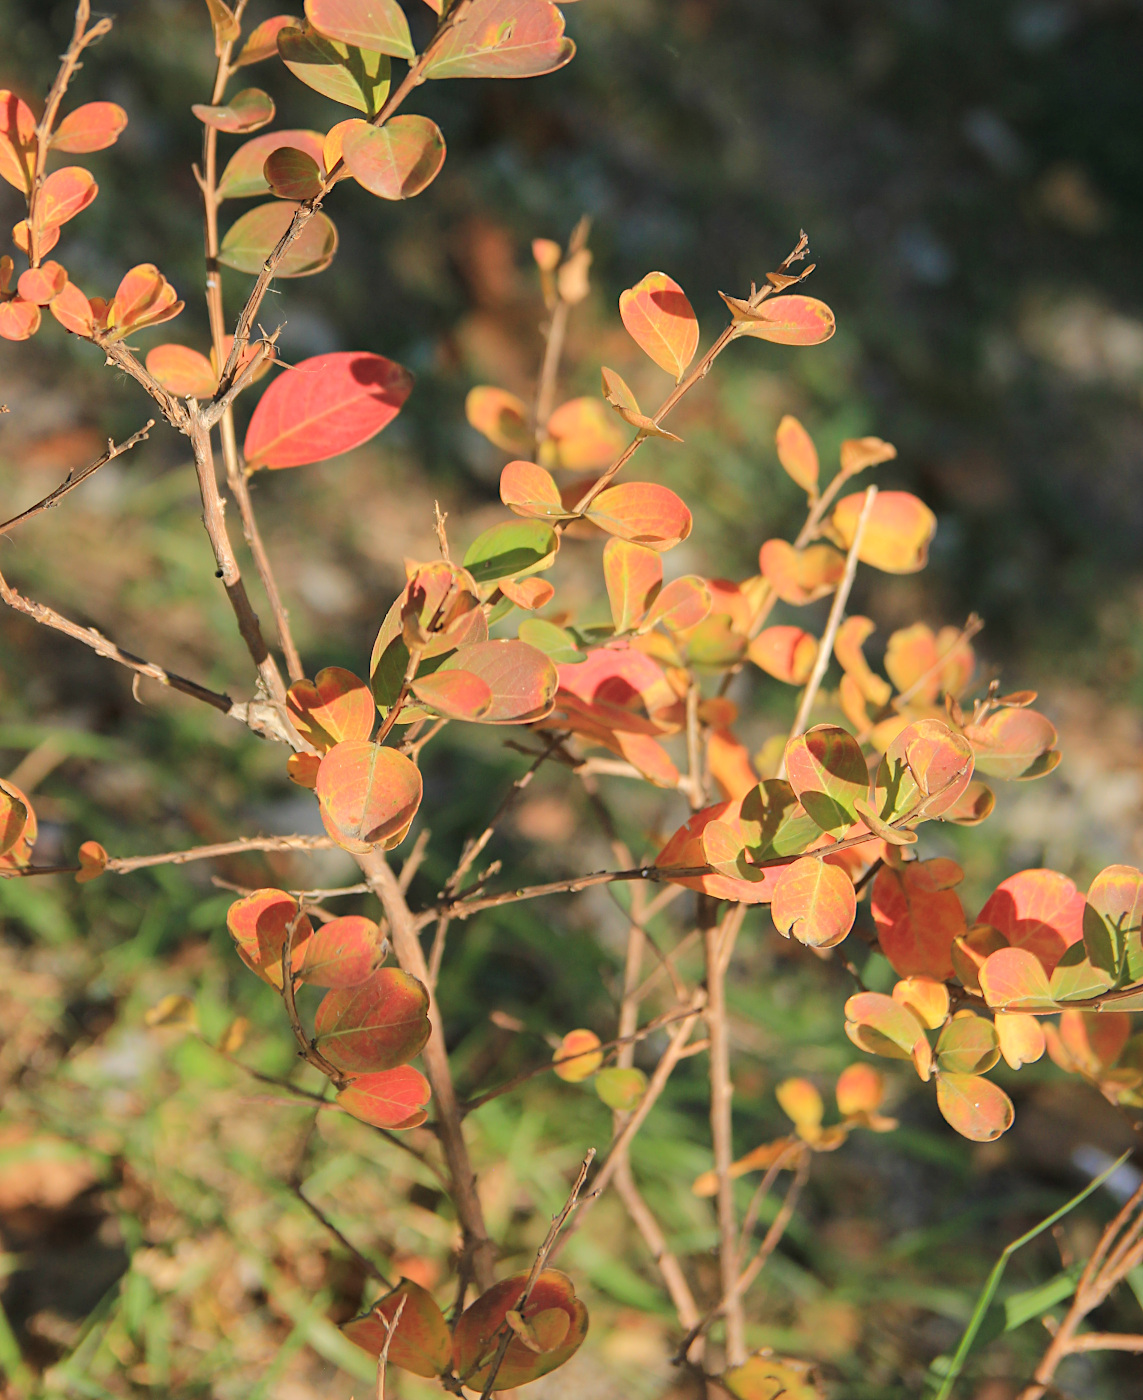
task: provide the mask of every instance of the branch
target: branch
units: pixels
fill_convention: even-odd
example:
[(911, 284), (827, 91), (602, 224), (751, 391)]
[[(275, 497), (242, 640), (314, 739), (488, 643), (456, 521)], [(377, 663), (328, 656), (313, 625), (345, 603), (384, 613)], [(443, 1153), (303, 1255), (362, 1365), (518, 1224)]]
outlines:
[(400, 1298), (391, 1321), (378, 1312), (377, 1315), (386, 1329), (386, 1338), (379, 1354), (375, 1395), (375, 1400), (385, 1400), (385, 1378), (390, 1348), (400, 1322), (408, 1298), (407, 1294)]
[(300, 1182), (294, 1181), (289, 1184), (295, 1196), (308, 1210), (361, 1266), (366, 1273), (376, 1279), (388, 1289), (392, 1289), (393, 1284), (375, 1263), (359, 1250), (329, 1218), (304, 1193)]
[(127, 440), (117, 446), (109, 438), (107, 450), (98, 458), (80, 471), (71, 471), (62, 483), (46, 497), (31, 507), (0, 525), (0, 534), (15, 526), (25, 522), (42, 512), (53, 508), (60, 500), (103, 466), (127, 452), (139, 442), (147, 439), (151, 428), (155, 426), (153, 418)]
[[(161, 854), (109, 859), (105, 870), (119, 874), (126, 874), (140, 869), (163, 865), (181, 865), (196, 861), (255, 851), (311, 851), (332, 849), (336, 844), (327, 836), (288, 835), (248, 838)], [(343, 892), (326, 891), (322, 894)]]

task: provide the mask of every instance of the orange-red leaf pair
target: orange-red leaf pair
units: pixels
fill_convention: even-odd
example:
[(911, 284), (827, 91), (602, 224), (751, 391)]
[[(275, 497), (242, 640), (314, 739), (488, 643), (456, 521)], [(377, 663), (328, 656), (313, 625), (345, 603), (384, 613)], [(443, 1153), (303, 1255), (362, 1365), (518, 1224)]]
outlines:
[(180, 313), (184, 305), (171, 285), (153, 264), (142, 264), (131, 269), (120, 282), (115, 295), (108, 307), (105, 322), (109, 340), (119, 340), (130, 333), (168, 321)]
[(291, 968), (296, 975), (304, 959), (306, 944), (313, 931), (309, 918), (300, 912), (297, 900), (281, 890), (266, 888), (255, 891), (232, 904), (227, 915), (227, 925), (242, 961), (264, 981), (280, 990), (282, 986), (282, 960), (289, 926), (293, 925)]
[(287, 694), (287, 712), (301, 736), (323, 753), (344, 740), (368, 740), (376, 719), (376, 709), (372, 692), (366, 684), (352, 673), (341, 668), (326, 668), (319, 672), (314, 681), (302, 680), (291, 685)]

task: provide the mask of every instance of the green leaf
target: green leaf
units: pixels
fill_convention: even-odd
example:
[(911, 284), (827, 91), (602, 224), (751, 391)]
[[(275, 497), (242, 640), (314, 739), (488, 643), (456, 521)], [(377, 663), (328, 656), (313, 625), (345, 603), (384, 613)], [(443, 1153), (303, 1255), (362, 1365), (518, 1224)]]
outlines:
[[(229, 229), (223, 239), (219, 255), (222, 264), (241, 272), (257, 275), (289, 226), (299, 205), (276, 201), (258, 206), (241, 217)], [(278, 265), (275, 276), (281, 278), (296, 278), (315, 274), (325, 269), (333, 259), (338, 245), (337, 231), (331, 220), (319, 210), (312, 215), (302, 232), (292, 244)]]
[(521, 623), (518, 630), (518, 638), (543, 652), (557, 665), (582, 663), (587, 660), (586, 654), (579, 650), (571, 633), (553, 623), (543, 619), (529, 618)]
[(496, 525), (479, 536), (468, 549), (463, 562), (477, 584), (488, 584), (500, 579), (517, 577), (542, 571), (551, 565), (559, 546), (559, 538), (551, 527), (539, 521), (517, 520)]
[(388, 56), (375, 51), (361, 49), (327, 38), (308, 25), (305, 29), (285, 28), (278, 34), (278, 50), (285, 64), (303, 83), (335, 101), (363, 112), (372, 118), (383, 106), (390, 89), (390, 61)]

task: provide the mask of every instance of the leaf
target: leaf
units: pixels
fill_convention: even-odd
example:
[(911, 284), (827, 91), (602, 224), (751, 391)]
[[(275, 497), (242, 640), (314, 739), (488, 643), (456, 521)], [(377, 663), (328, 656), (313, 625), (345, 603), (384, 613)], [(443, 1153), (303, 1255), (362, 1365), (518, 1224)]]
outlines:
[(936, 1057), (939, 1072), (957, 1075), (977, 1075), (985, 1073), (994, 1066), (1000, 1057), (999, 1040), (993, 1022), (968, 1010), (957, 1011), (944, 1028), (937, 1042)]
[[(430, 1086), (425, 1076), (408, 1064), (392, 1069), (356, 1077), (336, 1094), (336, 1104), (354, 1117), (372, 1126), (388, 1130), (407, 1130), (421, 1125), (427, 1118), (425, 1107), (431, 1096)], [(398, 1364), (390, 1352), (390, 1360)]]
[(416, 57), (406, 17), (396, 0), (305, 0), (305, 13), (310, 24), (324, 35), (360, 49), (373, 50), (410, 60)]
[(192, 112), (206, 126), (231, 134), (248, 134), (269, 124), (275, 116), (275, 105), (269, 95), (260, 89), (250, 88), (237, 93), (229, 102), (220, 105), (192, 104)]
[(794, 294), (765, 300), (753, 310), (749, 318), (740, 319), (736, 308), (731, 308), (735, 315), (734, 331), (735, 337), (750, 336), (781, 344), (795, 346), (813, 346), (824, 342), (832, 337), (836, 329), (834, 313), (826, 304), (815, 298)]
[(553, 1055), (556, 1076), (566, 1082), (577, 1083), (590, 1078), (602, 1065), (604, 1056), (598, 1048), (601, 1043), (596, 1033), (586, 1029), (579, 1029), (566, 1033)]
[(520, 579), (502, 579), (499, 586), (504, 598), (521, 608), (527, 610), (534, 610), (545, 606), (554, 596), (554, 585), (546, 580), (534, 577)]
[(220, 54), (222, 45), (240, 38), (241, 30), (239, 22), (224, 0), (206, 0), (215, 36), (216, 54)]
[(942, 813), (943, 820), (968, 827), (978, 825), (991, 814), (995, 806), (995, 795), (989, 787), (979, 780), (973, 779), (958, 800)]
[(110, 102), (92, 102), (80, 106), (65, 116), (50, 139), (53, 150), (70, 154), (90, 153), (113, 146), (128, 123), (128, 116), (122, 107)]
[(528, 424), (528, 411), (521, 400), (505, 391), (491, 386), (477, 386), (470, 390), (466, 398), (465, 411), (470, 425), (503, 450), (515, 453), (532, 451), (533, 440)]
[(955, 627), (942, 628), (937, 636), (926, 624), (920, 623), (894, 632), (889, 639), (884, 662), (887, 673), (899, 692), (909, 692), (916, 704), (932, 704), (943, 691), (956, 696), (962, 691), (971, 678), (975, 665), (974, 649), (962, 641), (962, 633)]
[(1071, 1009), (1064, 1011), (1060, 1018), (1059, 1031), (1061, 1041), (1077, 1066), (1083, 1072), (1097, 1078), (1117, 1063), (1131, 1037), (1132, 1019), (1130, 1015), (1116, 1012), (1091, 1012)]
[(285, 27), (298, 27), (299, 21), (294, 15), (278, 15), (263, 21), (252, 30), (237, 57), (232, 60), (232, 67), (237, 68), (248, 66), (278, 56), (277, 36)]
[[(907, 574), (922, 570), (927, 562), (928, 548), (936, 529), (936, 518), (924, 503), (909, 493), (897, 491), (880, 491), (874, 501), (863, 533), (858, 555), (861, 562), (888, 573)], [(835, 507), (831, 519), (831, 531), (847, 552), (851, 545), (865, 500), (865, 493), (860, 492), (841, 498)]]
[(366, 189), (377, 196), (391, 201), (415, 197), (431, 184), (443, 165), (446, 154), (444, 137), (436, 123), (421, 115), (397, 115), (379, 129), (365, 122), (355, 122), (342, 136), (342, 156), (351, 175)]
[(699, 335), (697, 318), (683, 290), (672, 278), (661, 272), (652, 272), (621, 295), (619, 305), (623, 324), (641, 349), (658, 365), (679, 381), (697, 350)]
[(316, 161), (305, 152), (291, 147), (281, 146), (271, 152), (264, 165), (264, 177), (273, 194), (278, 198), (297, 201), (312, 199), (321, 193), (322, 187), (321, 171)]
[(906, 816), (926, 819), (939, 816), (955, 805), (967, 789), (973, 773), (974, 755), (971, 747), (961, 734), (938, 720), (925, 719), (906, 726), (889, 745), (878, 769), (876, 795), (879, 816), (886, 821), (895, 821)]
[(176, 291), (154, 264), (141, 264), (130, 269), (120, 282), (114, 297), (107, 309), (105, 324), (111, 340), (121, 340), (125, 335), (144, 328), (164, 323), (178, 315), (185, 304), (178, 300)]
[(471, 671), (443, 669), (413, 682), (411, 689), (416, 698), (436, 714), (452, 719), (478, 721), (488, 713), (493, 701), (492, 690), (485, 680)]
[(881, 1105), (885, 1092), (885, 1077), (872, 1066), (861, 1062), (857, 1062), (846, 1067), (838, 1078), (835, 1093), (838, 1109), (843, 1117), (874, 1113)]
[(812, 602), (833, 592), (845, 572), (845, 558), (829, 545), (817, 544), (800, 550), (781, 539), (771, 539), (762, 545), (759, 555), (759, 570), (782, 601), (799, 606)]
[(752, 662), (769, 675), (787, 684), (802, 685), (807, 681), (813, 669), (818, 653), (818, 640), (799, 627), (791, 625), (777, 625), (763, 629), (749, 644), (746, 654)]
[(562, 405), (551, 415), (545, 428), (546, 436), (540, 448), (541, 462), (550, 467), (572, 471), (592, 471), (608, 466), (626, 446), (626, 435), (598, 399), (586, 397), (572, 400)]
[(742, 1365), (730, 1368), (718, 1380), (737, 1400), (823, 1400), (823, 1393), (816, 1381), (812, 1363), (776, 1356), (767, 1349), (749, 1358)]
[(0, 177), (24, 194), (30, 193), (35, 169), (36, 132), (36, 120), (32, 111), (25, 102), (8, 89), (0, 89)]
[(646, 547), (613, 537), (606, 544), (603, 554), (603, 571), (616, 633), (626, 632), (638, 626), (661, 590), (663, 574), (662, 562), (658, 553)]
[(789, 782), (808, 814), (825, 831), (831, 834), (842, 832), (859, 820), (854, 801), (868, 795), (869, 779), (864, 757), (855, 738), (846, 731), (835, 726), (818, 725), (790, 741), (786, 747), (786, 765)]
[(375, 1357), (379, 1357), (386, 1344), (389, 1334), (386, 1323), (391, 1323), (403, 1301), (400, 1318), (393, 1332), (388, 1352), (389, 1362), (422, 1377), (434, 1377), (448, 1370), (451, 1362), (451, 1337), (443, 1314), (429, 1293), (418, 1284), (408, 1279), (402, 1279), (398, 1286), (377, 1302), (369, 1312), (344, 1325), (342, 1330), (349, 1339)]
[(404, 837), (422, 799), (422, 776), (414, 763), (396, 750), (382, 747), (365, 740), (347, 740), (334, 745), (322, 759), (315, 788), (326, 830), (338, 845), (353, 853), (364, 854), (377, 845), (394, 846)]
[(893, 999), (908, 1007), (927, 1029), (939, 1029), (948, 1018), (950, 1002), (948, 988), (944, 982), (930, 976), (919, 975), (907, 977), (897, 982), (892, 990)]
[(217, 376), (210, 360), (199, 352), (187, 346), (171, 343), (155, 347), (147, 353), (145, 364), (148, 371), (165, 389), (178, 396), (207, 399), (212, 396), (217, 384)]
[(798, 419), (786, 414), (779, 423), (776, 435), (777, 455), (783, 468), (793, 481), (803, 489), (811, 500), (816, 499), (818, 493), (819, 473), (819, 458), (812, 440)]
[(282, 986), (282, 956), (289, 924), (295, 922), (291, 967), (296, 973), (305, 954), (305, 945), (312, 933), (312, 926), (307, 916), (299, 915), (298, 902), (284, 891), (264, 887), (243, 897), (230, 906), (227, 916), (227, 925), (241, 960), (264, 981), (280, 990)]
[[(1140, 929), (1143, 924), (1143, 875), (1137, 868), (1126, 865), (1112, 865), (1101, 871), (1092, 882), (1087, 894), (1083, 920), (1083, 939), (1092, 963), (1112, 974), (1118, 974), (1127, 960), (1129, 981), (1143, 975), (1143, 967), (1137, 973), (1131, 965), (1139, 961)], [(1134, 956), (1128, 959), (1129, 950)]]
[(994, 1083), (977, 1075), (960, 1073), (940, 1072), (937, 1078), (937, 1102), (939, 1110), (949, 1124), (962, 1136), (972, 1141), (985, 1142), (993, 1141), (1007, 1131), (1014, 1120), (1014, 1108), (1008, 1095)]
[(323, 95), (372, 117), (379, 112), (388, 97), (390, 86), (390, 58), (380, 52), (359, 49), (323, 36), (310, 25), (305, 28), (283, 28), (277, 35), (278, 51), (287, 67), (299, 80)]
[(322, 461), (349, 451), (370, 440), (394, 419), (412, 391), (413, 377), (406, 369), (387, 358), (367, 352), (336, 352), (305, 359), (279, 376), (267, 389), (254, 412), (245, 438), (244, 451), (249, 469), (268, 468), (274, 470)]
[(928, 1078), (931, 1061), (931, 1051), (921, 1023), (911, 1010), (884, 994), (867, 992), (850, 997), (845, 1005), (846, 1032), (852, 1042), (865, 1051), (885, 1057), (912, 1060), (923, 1078)]
[[(290, 226), (299, 205), (276, 201), (258, 206), (240, 217), (227, 231), (222, 240), (219, 256), (221, 264), (237, 271), (255, 275), (262, 271), (263, 266)], [(274, 274), (275, 278), (295, 278), (314, 275), (327, 268), (337, 251), (338, 235), (332, 222), (322, 211), (316, 211), (309, 219), (299, 236), (295, 239), (278, 264)]]
[(859, 439), (846, 439), (840, 446), (840, 465), (842, 475), (847, 478), (869, 468), (894, 459), (898, 456), (895, 446), (877, 437), (870, 436)]
[(659, 625), (671, 632), (685, 632), (697, 627), (711, 611), (712, 599), (710, 590), (705, 580), (693, 575), (688, 575), (673, 580), (660, 591), (644, 617), (639, 629), (643, 633)]
[(595, 1077), (594, 1086), (599, 1097), (606, 1105), (616, 1111), (628, 1112), (636, 1107), (646, 1090), (648, 1077), (638, 1068), (609, 1067), (601, 1070)]
[(803, 1078), (791, 1078), (781, 1082), (775, 1089), (776, 1098), (783, 1111), (793, 1122), (799, 1137), (808, 1142), (814, 1142), (819, 1138), (825, 1103), (813, 1082)]
[(420, 982), (398, 968), (382, 968), (354, 987), (329, 991), (318, 1007), (314, 1022), (315, 1042), (320, 1052), (338, 1068), (352, 1074), (390, 1070), (408, 1062), (420, 1052), (430, 1035), (428, 992)]
[(980, 911), (979, 922), (989, 924), (1005, 937), (1013, 947), (1030, 951), (1040, 960), (1046, 972), (1050, 973), (1067, 948), (1082, 941), (1085, 901), (1071, 880), (1055, 871), (1040, 869), (1019, 872), (1002, 882)]
[(569, 631), (543, 619), (528, 619), (520, 623), (517, 637), (547, 655), (558, 666), (564, 664), (582, 664), (587, 658), (578, 648), (574, 637)]
[(547, 519), (559, 519), (567, 516), (556, 482), (544, 468), (532, 462), (520, 460), (507, 463), (500, 476), (500, 499), (516, 514), (526, 518)]
[(29, 821), (29, 806), (25, 797), (19, 790), (8, 784), (3, 784), (0, 788), (0, 856), (5, 856), (17, 845), (24, 833)]
[(516, 577), (545, 570), (550, 566), (559, 547), (559, 538), (549, 526), (539, 521), (505, 522), (486, 531), (475, 540), (464, 555), (464, 564), (478, 585), (486, 585), (507, 577)]
[(988, 776), (1005, 779), (1029, 779), (1041, 776), (1055, 767), (1059, 760), (1055, 747), (1058, 737), (1054, 726), (1039, 712), (1023, 708), (1005, 708), (993, 712), (978, 725), (968, 724), (964, 731), (975, 752), (977, 770)]
[(491, 702), (480, 718), (480, 723), (493, 724), (528, 723), (544, 717), (551, 711), (558, 683), (556, 668), (544, 653), (520, 640), (499, 639), (462, 646), (444, 661), (440, 672), (458, 670), (469, 672), (487, 685), (491, 693)]
[(622, 483), (604, 490), (591, 503), (586, 513), (586, 518), (607, 532), (620, 538), (661, 551), (672, 548), (689, 536), (692, 525), (692, 515), (680, 498), (668, 488), (653, 483)]
[[(36, 256), (43, 257), (58, 243), (60, 236), (60, 227), (45, 227), (40, 220), (37, 220), (35, 243)], [(31, 231), (28, 222), (25, 218), (13, 226), (12, 233), (13, 241), (20, 250), (31, 257), (32, 242)]]
[(774, 887), (771, 910), (775, 925), (785, 938), (792, 936), (808, 947), (832, 948), (848, 935), (856, 916), (856, 897), (853, 884), (843, 870), (808, 855), (796, 861), (781, 872)]
[(274, 152), (285, 147), (308, 154), (319, 167), (323, 162), (323, 138), (320, 132), (301, 129), (268, 132), (252, 139), (238, 148), (228, 162), (218, 183), (217, 194), (220, 199), (241, 198), (265, 194), (271, 190), (264, 173), (267, 158)]
[(423, 75), (433, 79), (475, 78), (479, 77), (512, 78), (539, 76), (556, 70), (572, 60), (576, 45), (564, 35), (564, 20), (559, 10), (547, 0), (476, 0), (436, 47)]
[(1037, 956), (1026, 948), (1005, 947), (989, 955), (979, 968), (978, 979), (988, 1007), (1004, 1010), (1035, 1011), (1051, 1010), (1056, 1007), (1050, 991), (1048, 976)]
[(88, 170), (78, 166), (69, 166), (56, 171), (48, 176), (41, 187), (36, 204), (36, 222), (38, 228), (49, 229), (63, 225), (88, 207), (94, 200), (98, 192), (98, 186)]
[(1083, 943), (1076, 943), (1067, 948), (1052, 971), (1049, 980), (1051, 997), (1058, 1002), (1084, 999), (1102, 994), (1110, 989), (1115, 981), (1114, 975), (1094, 965), (1088, 957)]
[(1044, 1054), (1045, 1040), (1040, 1022), (1033, 1016), (1017, 1012), (995, 1012), (994, 1023), (1002, 1056), (1011, 1069), (1019, 1069), (1023, 1064), (1037, 1062)]
[(360, 916), (346, 916), (332, 919), (321, 925), (306, 942), (301, 962), (297, 968), (298, 978), (307, 984), (325, 988), (351, 987), (367, 979), (383, 959), (384, 942), (379, 926), (371, 920)]
[(33, 303), (18, 298), (0, 303), (0, 337), (12, 341), (24, 341), (37, 333), (42, 319), (40, 308)]
[(287, 762), (287, 773), (291, 781), (312, 791), (316, 787), (317, 775), (320, 766), (321, 756), (317, 754), (295, 753), (289, 756)]
[(875, 878), (871, 898), (871, 910), (877, 929), (880, 949), (900, 977), (924, 976), (944, 980), (953, 975), (952, 948), (954, 940), (966, 932), (966, 922), (961, 900), (952, 889), (933, 889), (925, 871), (926, 862), (911, 862), (899, 869), (888, 866), (882, 868)]
[(854, 680), (866, 701), (878, 707), (883, 707), (889, 700), (893, 691), (886, 681), (871, 671), (862, 652), (862, 646), (875, 629), (874, 623), (868, 618), (856, 615), (845, 618), (839, 628), (835, 639), (834, 654), (848, 676)]
[(37, 268), (30, 268), (22, 273), (17, 283), (18, 296), (25, 301), (43, 307), (52, 301), (64, 288), (68, 282), (68, 273), (57, 261), (47, 261)]
[[(497, 1373), (497, 1389), (509, 1390), (528, 1383), (563, 1365), (581, 1345), (588, 1328), (588, 1314), (582, 1302), (577, 1299), (571, 1279), (559, 1271), (547, 1268), (538, 1275), (522, 1318), (527, 1323), (556, 1308), (567, 1315), (567, 1326), (559, 1343), (551, 1350), (538, 1354), (513, 1335)], [(499, 1282), (469, 1305), (456, 1324), (453, 1336), (453, 1361), (455, 1370), (467, 1388), (479, 1393), (486, 1384), (499, 1349), (500, 1335), (509, 1311), (516, 1310), (527, 1286), (528, 1274), (522, 1273)]]

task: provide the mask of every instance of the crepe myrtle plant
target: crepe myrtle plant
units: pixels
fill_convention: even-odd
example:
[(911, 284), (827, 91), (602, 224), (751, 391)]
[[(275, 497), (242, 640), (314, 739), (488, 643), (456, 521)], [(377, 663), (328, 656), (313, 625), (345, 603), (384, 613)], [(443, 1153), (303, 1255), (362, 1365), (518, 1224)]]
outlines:
[[(548, 320), (532, 402), (490, 385), (471, 389), (467, 418), (507, 459), (499, 480), (505, 516), (455, 558), (438, 511), (439, 558), (406, 561), (406, 578), (357, 674), (300, 656), (247, 488), (251, 473), (301, 467), (349, 451), (385, 429), (415, 389), (411, 373), (378, 353), (332, 352), (283, 368), (273, 334), (255, 328), (274, 279), (316, 275), (332, 262), (339, 238), (324, 204), (347, 178), (384, 200), (412, 199), (430, 186), (446, 158), (445, 136), (430, 118), (404, 110), (427, 80), (532, 77), (560, 70), (575, 54), (558, 7), (538, 0), (388, 0), (306, 0), (304, 18), (282, 15), (245, 30), (245, 1), (205, 0), (218, 63), (213, 88), (191, 111), (200, 128), (209, 344), (157, 343), (144, 356), (128, 341), (178, 315), (184, 304), (156, 263), (129, 268), (110, 297), (79, 288), (55, 254), (65, 227), (97, 197), (96, 180), (72, 158), (113, 145), (129, 117), (111, 101), (66, 108), (68, 85), (87, 49), (111, 28), (79, 0), (72, 39), (46, 98), (0, 92), (0, 175), (27, 199), (0, 268), (0, 336), (26, 341), (51, 317), (137, 383), (157, 417), (3, 526), (6, 532), (47, 509), (163, 421), (190, 442), (213, 564), (252, 662), (252, 693), (239, 701), (128, 652), (0, 579), (4, 603), (134, 672), (209, 705), (278, 746), (289, 778), (313, 793), (327, 836), (253, 837), (161, 855), (114, 856), (87, 840), (74, 867), (36, 864), (34, 806), (12, 783), (0, 782), (0, 874), (14, 879), (72, 870), (78, 882), (237, 851), (342, 848), (358, 862), (361, 883), (322, 893), (266, 888), (242, 892), (227, 916), (238, 957), (280, 995), (301, 1056), (332, 1083), (335, 1107), (390, 1135), (417, 1128), (448, 1185), (459, 1229), (452, 1308), (406, 1278), (344, 1330), (386, 1364), (435, 1378), (456, 1395), (519, 1387), (568, 1361), (589, 1324), (572, 1279), (552, 1266), (561, 1243), (613, 1187), (654, 1259), (681, 1327), (678, 1361), (742, 1398), (819, 1394), (811, 1367), (746, 1348), (746, 1293), (785, 1230), (817, 1153), (840, 1149), (853, 1130), (891, 1131), (874, 1056), (909, 1062), (956, 1133), (989, 1142), (1011, 1126), (1014, 1106), (988, 1071), (1051, 1057), (1126, 1108), (1143, 1108), (1143, 1037), (1132, 1035), (1131, 1013), (1143, 1007), (1143, 873), (1126, 865), (1106, 868), (1085, 893), (1050, 869), (1014, 874), (970, 918), (957, 891), (963, 872), (952, 859), (920, 853), (925, 823), (980, 824), (993, 810), (992, 782), (1036, 779), (1059, 763), (1055, 731), (1028, 694), (977, 683), (972, 642), (980, 621), (936, 631), (921, 621), (890, 635), (880, 675), (862, 653), (875, 622), (846, 610), (858, 567), (902, 576), (924, 568), (936, 518), (916, 495), (857, 482), (897, 452), (876, 436), (847, 441), (827, 482), (811, 437), (793, 416), (777, 427), (777, 459), (807, 499), (797, 537), (760, 541), (758, 573), (742, 580), (664, 575), (663, 555), (690, 535), (692, 515), (675, 491), (631, 471), (648, 440), (680, 441), (666, 425), (675, 406), (743, 339), (812, 348), (835, 332), (831, 309), (799, 288), (812, 269), (804, 233), (788, 256), (741, 295), (722, 294), (730, 319), (705, 351), (688, 295), (669, 275), (652, 271), (620, 297), (619, 316), (636, 344), (666, 376), (662, 401), (646, 411), (618, 373), (602, 366), (601, 395), (557, 401), (568, 317), (588, 293), (587, 229), (532, 245)], [(632, 887), (621, 1005), (611, 1039), (573, 1027), (545, 1067), (569, 1085), (588, 1082), (613, 1111), (613, 1137), (582, 1169), (530, 1271), (500, 1278), (466, 1138), (465, 1115), (520, 1080), (457, 1099), (435, 988), (449, 929), (480, 911), (620, 881)], [(848, 966), (859, 988), (837, 1011), (861, 1057), (836, 1080), (831, 1123), (818, 1084), (792, 1077), (776, 1091), (793, 1130), (735, 1159), (725, 982), (747, 908), (767, 905), (774, 932)], [(432, 901), (415, 907), (409, 889), (427, 838), (393, 864), (422, 805), (421, 754), (447, 724), (510, 725), (531, 758)], [(689, 1274), (638, 1189), (628, 1151), (680, 1060), (701, 1053), (707, 1059), (713, 1164), (692, 1186), (716, 1203), (719, 1275)], [(559, 765), (582, 784), (616, 855), (613, 868), (524, 888), (476, 866), (506, 813), (544, 765)], [(596, 780), (604, 774), (679, 795), (678, 829), (650, 859), (636, 860), (620, 839)], [(571, 536), (596, 541), (610, 622), (590, 625), (561, 605), (548, 573)], [(275, 102), (243, 81), (246, 68), (278, 62), (330, 100), (328, 130), (270, 129)], [(753, 756), (739, 736), (731, 683), (746, 669), (792, 695), (789, 732)], [(250, 600), (224, 513), (224, 489), (233, 500), (273, 618), (269, 639)], [(769, 619), (778, 602), (795, 608), (832, 598), (823, 634)], [(854, 958), (875, 946), (898, 978), (889, 994), (864, 989)], [(787, 1197), (760, 1243), (754, 1237), (763, 1198), (786, 1172)], [(236, 317), (225, 309), (220, 265), (253, 279)], [(239, 447), (233, 405), (272, 371)], [(327, 905), (360, 892), (375, 897), (375, 917), (335, 915)], [(660, 1031), (667, 1043), (649, 1074), (634, 1065), (635, 1045)], [(309, 1027), (297, 1009), (300, 983), (327, 989)], [(734, 1179), (763, 1173), (744, 1219), (735, 1207)], [(675, 945), (665, 955), (647, 931), (656, 916), (674, 918)], [(706, 960), (697, 986), (679, 970), (690, 948)], [(216, 1048), (234, 1058), (243, 1037), (233, 1028)]]

